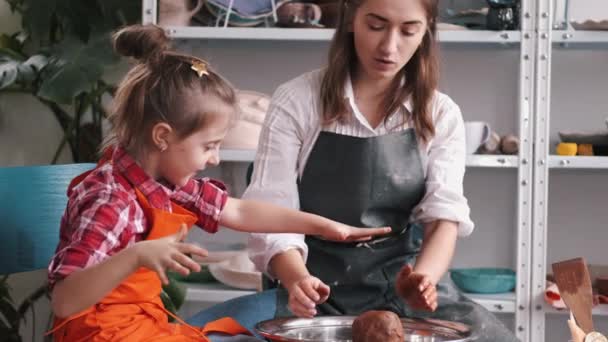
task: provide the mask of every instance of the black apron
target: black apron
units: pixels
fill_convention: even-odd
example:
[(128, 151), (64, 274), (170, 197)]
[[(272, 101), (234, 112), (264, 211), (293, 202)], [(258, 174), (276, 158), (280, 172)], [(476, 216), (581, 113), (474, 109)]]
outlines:
[[(326, 132), (321, 132), (311, 152), (298, 185), (301, 210), (319, 215), (354, 226), (367, 227), (391, 226), (394, 231), (387, 237), (380, 237), (365, 243), (339, 243), (322, 240), (308, 235), (305, 240), (309, 249), (307, 267), (310, 272), (332, 288), (329, 299), (316, 308), (320, 315), (357, 315), (368, 310), (390, 310), (402, 317), (424, 317), (458, 321), (470, 325), (480, 341), (517, 341), (514, 335), (500, 323), (497, 318), (482, 307), (467, 298), (450, 286), (438, 285), (438, 309), (432, 313), (414, 311), (397, 295), (394, 288), (395, 278), (402, 266), (408, 263), (413, 265), (422, 245), (422, 227), (410, 223), (410, 216), (425, 194), (425, 178), (415, 131), (411, 128), (400, 132), (366, 138), (355, 137)], [(277, 291), (277, 317), (292, 316), (287, 307), (288, 293), (282, 288)]]
[(406, 262), (411, 262), (419, 252), (421, 244), (409, 222), (411, 211), (422, 199), (425, 193), (425, 179), (415, 133), (410, 129), (397, 133), (367, 138), (361, 138), (325, 132), (321, 132), (308, 160), (299, 184), (300, 210), (313, 213), (354, 226), (367, 227), (390, 226), (393, 231), (390, 237), (381, 237), (368, 242), (347, 244), (325, 241), (312, 236), (305, 237), (310, 252), (307, 263), (308, 270), (331, 287), (331, 295), (327, 302), (319, 306), (318, 311), (322, 314), (358, 314), (372, 308), (379, 308), (398, 312), (402, 312), (403, 301), (398, 298), (394, 289), (395, 276)]

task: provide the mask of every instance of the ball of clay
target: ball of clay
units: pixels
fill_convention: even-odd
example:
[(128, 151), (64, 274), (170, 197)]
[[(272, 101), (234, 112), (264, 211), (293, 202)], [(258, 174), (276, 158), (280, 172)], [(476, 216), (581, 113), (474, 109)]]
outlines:
[(510, 155), (517, 154), (519, 150), (519, 138), (514, 135), (510, 134), (503, 137), (502, 137), (500, 146), (501, 148), (502, 153)]
[(367, 311), (357, 317), (354, 321), (352, 326), (353, 342), (400, 342), (404, 341), (404, 332), (402, 323), (400, 319), (395, 313), (388, 311)]

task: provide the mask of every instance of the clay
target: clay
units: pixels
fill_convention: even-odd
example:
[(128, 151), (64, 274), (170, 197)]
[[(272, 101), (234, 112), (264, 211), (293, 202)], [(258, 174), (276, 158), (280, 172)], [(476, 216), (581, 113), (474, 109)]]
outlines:
[(388, 311), (367, 311), (357, 317), (354, 321), (352, 326), (353, 342), (400, 342), (404, 341), (404, 332), (402, 323), (400, 319), (395, 313)]
[(512, 134), (511, 134), (503, 136), (500, 143), (500, 148), (503, 154), (514, 155), (512, 154), (517, 154), (519, 150), (519, 138)]

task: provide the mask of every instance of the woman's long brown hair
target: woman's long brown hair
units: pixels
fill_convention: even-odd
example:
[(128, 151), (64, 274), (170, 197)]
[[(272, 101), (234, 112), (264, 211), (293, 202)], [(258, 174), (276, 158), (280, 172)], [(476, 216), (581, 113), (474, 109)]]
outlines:
[[(412, 112), (403, 115), (410, 115), (417, 134), (426, 142), (435, 134), (435, 128), (432, 121), (431, 112), (431, 104), (438, 82), (439, 74), (438, 51), (436, 36), (438, 5), (437, 0), (422, 0), (427, 14), (427, 30), (419, 47), (410, 60), (394, 79), (382, 102), (382, 108), (386, 108), (385, 119), (391, 114), (398, 110), (404, 101), (411, 96)], [(340, 0), (340, 13), (337, 28), (330, 47), (328, 66), (323, 77), (320, 93), (324, 123), (329, 124), (336, 121), (343, 122), (348, 121), (352, 115), (344, 100), (344, 85), (349, 74), (358, 63), (353, 34), (349, 29), (357, 10), (365, 0)], [(401, 81), (407, 75), (405, 85)]]

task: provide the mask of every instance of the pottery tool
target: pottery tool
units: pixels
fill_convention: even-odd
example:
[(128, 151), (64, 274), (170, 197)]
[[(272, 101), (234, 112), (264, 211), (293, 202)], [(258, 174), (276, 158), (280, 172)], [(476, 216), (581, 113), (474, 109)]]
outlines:
[(566, 305), (570, 308), (579, 327), (587, 334), (593, 331), (592, 309), (593, 303), (593, 296), (591, 282), (585, 260), (582, 258), (577, 258), (552, 264), (555, 281), (559, 289), (561, 295)]

